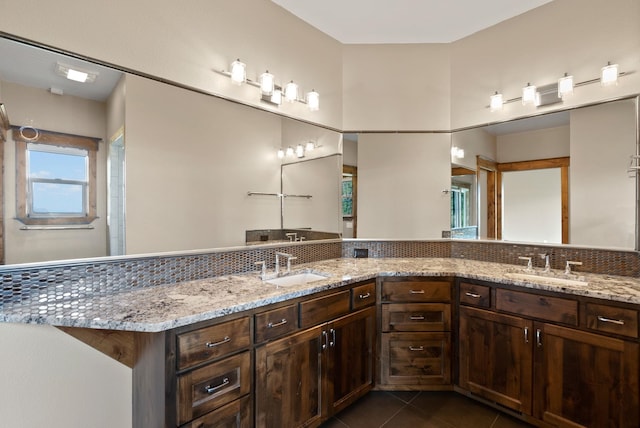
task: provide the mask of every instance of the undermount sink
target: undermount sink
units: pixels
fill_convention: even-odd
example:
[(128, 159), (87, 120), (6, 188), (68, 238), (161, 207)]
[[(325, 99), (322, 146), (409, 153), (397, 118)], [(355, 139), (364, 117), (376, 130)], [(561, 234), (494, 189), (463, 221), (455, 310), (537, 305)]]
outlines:
[(535, 274), (521, 273), (506, 273), (505, 276), (512, 279), (516, 279), (528, 281), (540, 282), (552, 284), (557, 285), (565, 285), (584, 286), (588, 285), (588, 282), (577, 278), (574, 279), (570, 278), (564, 278), (560, 277), (539, 275)]
[(304, 273), (292, 274), (272, 279), (266, 280), (267, 283), (279, 286), (284, 286), (284, 287), (297, 285), (301, 285), (312, 282), (326, 279), (328, 277), (326, 276), (314, 273), (306, 272)]

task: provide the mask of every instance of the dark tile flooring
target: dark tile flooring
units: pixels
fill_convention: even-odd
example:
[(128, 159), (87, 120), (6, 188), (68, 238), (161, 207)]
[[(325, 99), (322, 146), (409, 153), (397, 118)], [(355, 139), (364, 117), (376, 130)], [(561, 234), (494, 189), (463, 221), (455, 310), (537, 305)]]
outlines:
[(455, 392), (393, 392), (373, 391), (348, 408), (339, 413), (325, 423), (321, 428), (376, 428), (380, 427), (391, 428), (505, 428), (532, 427), (528, 424)]

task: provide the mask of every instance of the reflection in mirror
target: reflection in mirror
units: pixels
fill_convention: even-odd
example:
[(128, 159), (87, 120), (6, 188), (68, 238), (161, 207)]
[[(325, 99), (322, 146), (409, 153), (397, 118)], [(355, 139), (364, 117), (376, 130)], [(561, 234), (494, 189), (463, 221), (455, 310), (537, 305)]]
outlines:
[(477, 217), (477, 198), (476, 171), (474, 170), (452, 164), (452, 171), (450, 195), (451, 199), (451, 237), (458, 239), (476, 239), (478, 235)]
[(358, 140), (358, 135), (354, 133), (345, 133), (343, 136), (343, 159), (342, 182), (342, 236), (345, 238), (354, 238), (358, 237), (357, 230), (358, 206), (357, 202), (358, 186), (358, 148), (357, 144)]
[(531, 242), (563, 243), (614, 248), (635, 249), (635, 202), (636, 180), (627, 173), (630, 157), (636, 153), (638, 120), (636, 107), (637, 99), (633, 98), (456, 132), (452, 136), (452, 145), (465, 150), (465, 158), (459, 160), (459, 165), (477, 170), (477, 211), (479, 238)]
[[(4, 148), (5, 262), (9, 264), (92, 257), (195, 250), (244, 245), (247, 229), (282, 229), (281, 206), (279, 197), (251, 197), (248, 192), (281, 193), (281, 164), (292, 161), (277, 157), (278, 149), (314, 141), (316, 150), (304, 153), (304, 160), (341, 153), (342, 136), (337, 131), (282, 117), (276, 114), (132, 74), (124, 73), (0, 37), (0, 99), (13, 126), (29, 125), (39, 129), (100, 139), (97, 157), (97, 219), (82, 229), (25, 230), (16, 218), (15, 143), (8, 132)], [(75, 67), (95, 74), (93, 83), (73, 82), (57, 74), (58, 64)], [(336, 207), (331, 213), (332, 218), (296, 223), (300, 227), (312, 227), (316, 224), (331, 224), (334, 235), (340, 231), (340, 211)], [(336, 197), (333, 206), (338, 207), (341, 163), (330, 182), (324, 183), (316, 177), (305, 178), (320, 187), (327, 185)]]

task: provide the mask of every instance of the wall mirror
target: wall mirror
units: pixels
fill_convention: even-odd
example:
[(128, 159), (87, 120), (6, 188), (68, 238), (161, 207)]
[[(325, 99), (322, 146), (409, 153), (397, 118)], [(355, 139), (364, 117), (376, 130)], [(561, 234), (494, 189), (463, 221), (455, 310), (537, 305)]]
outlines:
[[(638, 148), (638, 99), (634, 97), (565, 111), (459, 131), (452, 133), (452, 236), (460, 238), (499, 239), (507, 241), (581, 245), (611, 248), (636, 249), (636, 198), (637, 176), (629, 168)], [(469, 197), (469, 205), (459, 205), (467, 200), (455, 189), (464, 188), (460, 177), (473, 177), (459, 174), (465, 170), (474, 172), (476, 194)], [(475, 218), (477, 228), (467, 233), (461, 219), (468, 217)], [(454, 153), (458, 149), (464, 151), (464, 156), (456, 158)]]
[[(97, 196), (97, 219), (87, 224), (52, 227), (27, 227), (16, 219), (15, 142), (10, 129), (3, 144), (4, 262), (8, 264), (180, 251), (245, 245), (247, 230), (281, 228), (284, 223), (329, 233), (323, 237), (338, 237), (341, 229), (340, 194), (342, 135), (337, 131), (136, 75), (123, 72), (6, 38), (0, 38), (0, 99), (12, 127), (18, 132), (21, 127), (100, 140), (95, 181)], [(299, 186), (286, 191), (309, 191), (314, 196), (303, 206), (297, 206), (276, 196), (250, 195), (251, 192), (281, 195), (284, 186)], [(308, 150), (300, 157), (279, 159), (277, 150), (313, 142), (315, 151)], [(62, 74), (70, 68), (90, 74), (88, 84), (69, 80)], [(310, 168), (317, 157), (319, 164), (332, 163), (333, 178), (328, 168)], [(285, 183), (283, 176), (294, 176), (293, 169), (282, 164), (299, 164), (293, 181)], [(331, 209), (316, 209), (332, 197), (336, 197)], [(319, 180), (314, 174), (321, 174), (328, 179)], [(313, 189), (298, 188), (312, 183)], [(283, 208), (291, 215), (282, 217)]]

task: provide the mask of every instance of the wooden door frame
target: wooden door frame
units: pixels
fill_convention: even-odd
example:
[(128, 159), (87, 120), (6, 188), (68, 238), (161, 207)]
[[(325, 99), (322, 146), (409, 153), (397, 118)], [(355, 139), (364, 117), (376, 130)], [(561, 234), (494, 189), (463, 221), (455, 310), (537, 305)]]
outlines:
[(497, 239), (502, 239), (502, 181), (504, 172), (521, 171), (556, 168), (560, 168), (561, 176), (561, 212), (562, 244), (569, 244), (569, 176), (568, 172), (570, 164), (570, 157), (558, 157), (553, 158), (514, 162), (502, 163), (497, 164), (497, 199), (500, 203), (497, 204)]
[[(484, 171), (487, 173), (487, 226), (487, 239), (496, 239), (498, 236), (498, 226), (500, 218), (499, 217), (497, 191), (497, 162), (476, 155), (476, 182), (479, 191), (481, 176), (481, 172)], [(480, 228), (480, 221), (478, 221), (478, 225)]]
[(353, 231), (353, 238), (357, 238), (357, 166), (343, 165), (343, 174), (351, 174), (352, 178), (352, 199), (353, 209), (352, 213)]

